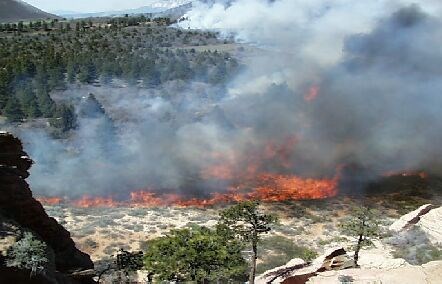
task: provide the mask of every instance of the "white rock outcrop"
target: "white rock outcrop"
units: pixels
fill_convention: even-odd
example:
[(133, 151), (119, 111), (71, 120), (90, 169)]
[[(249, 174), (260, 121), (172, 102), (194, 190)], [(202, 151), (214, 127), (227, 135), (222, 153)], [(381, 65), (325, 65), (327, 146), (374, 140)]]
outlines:
[[(436, 245), (442, 245), (442, 207), (438, 207), (440, 208), (433, 209), (426, 214), (422, 216), (417, 224), (428, 237), (431, 242)], [(441, 282), (442, 284), (442, 279)]]
[(343, 278), (352, 279), (352, 282), (348, 281), (348, 283), (368, 283), (379, 284), (383, 283), (396, 284), (435, 284), (442, 283), (442, 261), (434, 261), (420, 266), (415, 266), (409, 265), (392, 269), (368, 269), (364, 268), (358, 269), (349, 269), (338, 271), (328, 271), (320, 273), (316, 276), (311, 277), (306, 283), (311, 284), (346, 283), (342, 281)]
[(371, 247), (361, 250), (360, 256), (358, 263), (362, 268), (371, 269), (394, 269), (405, 266), (409, 265), (405, 259), (399, 258), (394, 258), (391, 254), (388, 248), (387, 248), (381, 244), (381, 245), (376, 244), (376, 247)]
[(418, 223), (422, 217), (423, 216), (427, 214), (434, 209), (438, 207), (437, 206), (430, 204), (426, 204), (424, 205), (423, 205), (417, 209), (403, 216), (392, 224), (389, 228), (390, 230), (398, 232), (399, 231), (409, 228), (414, 225)]
[(345, 250), (341, 247), (336, 247), (327, 250), (324, 254), (315, 259), (312, 263), (308, 264), (301, 259), (294, 259), (285, 265), (265, 272), (257, 277), (255, 282), (259, 284), (270, 283), (303, 283), (309, 279), (307, 278), (314, 276), (318, 272), (324, 271), (344, 269), (352, 266), (352, 262)]

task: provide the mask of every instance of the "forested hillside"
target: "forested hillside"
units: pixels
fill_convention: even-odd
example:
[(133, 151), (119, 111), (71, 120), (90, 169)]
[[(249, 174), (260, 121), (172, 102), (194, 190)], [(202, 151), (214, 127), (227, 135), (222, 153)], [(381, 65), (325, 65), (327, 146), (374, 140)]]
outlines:
[(122, 17), (99, 22), (87, 21), (58, 22), (58, 20), (0, 25), (0, 113), (12, 121), (18, 122), (28, 118), (59, 118), (51, 121), (53, 125), (66, 131), (73, 127), (74, 111), (72, 107), (54, 102), (50, 96), (51, 91), (65, 89), (74, 84), (89, 84), (102, 85), (111, 84), (114, 78), (124, 79), (127, 83), (142, 88), (153, 88), (172, 80), (194, 80), (214, 84), (223, 84), (238, 68), (238, 63), (226, 53), (206, 51), (198, 52), (191, 48), (182, 47), (219, 43), (215, 33), (188, 31), (167, 27), (168, 19), (157, 19), (153, 21), (144, 17)]

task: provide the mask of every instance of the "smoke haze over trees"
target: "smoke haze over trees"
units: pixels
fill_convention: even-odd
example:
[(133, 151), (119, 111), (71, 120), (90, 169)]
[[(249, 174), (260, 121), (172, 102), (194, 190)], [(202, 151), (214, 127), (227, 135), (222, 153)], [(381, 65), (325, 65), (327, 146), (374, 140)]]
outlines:
[[(412, 5), (407, 1), (340, 1), (333, 3), (319, 0), (301, 4), (289, 0), (276, 1), (241, 0), (213, 4), (197, 3), (179, 26), (216, 30), (225, 36), (233, 34), (237, 39), (255, 46), (258, 51), (252, 56), (242, 59), (247, 68), (225, 82), (223, 74), (232, 74), (228, 67), (231, 60), (228, 54), (193, 52), (189, 50), (148, 49), (118, 62), (110, 49), (108, 57), (92, 45), (82, 58), (91, 65), (65, 61), (68, 76), (76, 70), (74, 77), (86, 84), (98, 78), (92, 70), (127, 80), (129, 88), (83, 86), (61, 92), (78, 106), (91, 91), (106, 111), (94, 118), (79, 116), (77, 129), (67, 141), (53, 140), (40, 131), (24, 131), (22, 135), (30, 153), (37, 160), (30, 181), (36, 191), (42, 194), (78, 197), (84, 194), (125, 196), (130, 191), (138, 189), (171, 190), (188, 193), (205, 193), (230, 186), (221, 181), (201, 178), (203, 170), (219, 164), (235, 164), (234, 170), (245, 168), (251, 163), (247, 157), (263, 152), (269, 142), (284, 146), (284, 166), (271, 161), (259, 166), (262, 171), (289, 173), (305, 177), (332, 178), (340, 166), (353, 165), (363, 170), (368, 179), (390, 171), (422, 170), (440, 173), (442, 150), (437, 141), (441, 140), (442, 121), (438, 118), (442, 110), (441, 83), (440, 74), (442, 69), (440, 4), (436, 1), (423, 1), (418, 5)], [(165, 68), (158, 81), (143, 79), (152, 72), (145, 63), (152, 57)], [(135, 86), (140, 77), (156, 88), (139, 89)], [(185, 57), (191, 62), (189, 70), (179, 63)], [(199, 61), (204, 66), (213, 71), (198, 71)], [(148, 34), (132, 35), (143, 39)], [(111, 119), (113, 125), (102, 122)]]

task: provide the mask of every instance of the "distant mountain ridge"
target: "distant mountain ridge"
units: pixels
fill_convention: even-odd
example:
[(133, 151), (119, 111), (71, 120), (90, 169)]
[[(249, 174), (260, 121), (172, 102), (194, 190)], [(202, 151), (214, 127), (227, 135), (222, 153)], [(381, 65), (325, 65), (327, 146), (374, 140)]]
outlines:
[(100, 17), (119, 16), (127, 14), (131, 15), (144, 14), (152, 14), (163, 13), (169, 10), (176, 9), (180, 7), (189, 5), (193, 0), (164, 0), (160, 1), (154, 1), (150, 4), (142, 7), (131, 9), (97, 12), (89, 13), (85, 13), (70, 11), (52, 11), (59, 16), (67, 18), (79, 18), (96, 17)]
[(46, 19), (51, 18), (49, 19), (59, 18), (52, 14), (43, 11), (23, 1), (17, 0), (0, 0), (0, 22), (16, 22), (22, 20), (29, 20)]

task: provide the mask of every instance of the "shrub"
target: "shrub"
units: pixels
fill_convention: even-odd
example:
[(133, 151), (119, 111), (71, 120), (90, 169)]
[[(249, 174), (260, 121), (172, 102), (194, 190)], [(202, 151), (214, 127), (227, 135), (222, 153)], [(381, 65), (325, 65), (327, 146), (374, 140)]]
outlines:
[(202, 227), (192, 229), (186, 229), (174, 230), (163, 237), (148, 241), (145, 245), (147, 248), (144, 261), (146, 269), (154, 274), (157, 281), (167, 280), (172, 281), (196, 281), (200, 283), (220, 281), (223, 283), (233, 279), (244, 281), (247, 265), (241, 254), (242, 245), (235, 240), (220, 232)]
[(98, 247), (98, 243), (95, 241), (89, 238), (85, 240), (85, 244), (88, 248), (89, 247), (93, 249), (96, 249)]
[(396, 258), (402, 258), (411, 264), (416, 265), (420, 265), (429, 262), (429, 261), (440, 260), (442, 259), (442, 250), (438, 247), (432, 245), (425, 233), (419, 227), (415, 227), (415, 228), (396, 234), (391, 237), (387, 239), (387, 243), (393, 246), (394, 250), (392, 251), (392, 255)]
[(354, 281), (353, 277), (351, 276), (345, 275), (341, 275), (338, 277), (338, 281), (339, 280), (341, 284), (353, 283)]
[(300, 258), (308, 262), (312, 260), (317, 257), (317, 252), (305, 246), (295, 244), (293, 240), (282, 236), (272, 236), (262, 240), (261, 243), (260, 250), (259, 254), (262, 261), (257, 268), (257, 273), (262, 273), (269, 269), (277, 267), (285, 264), (292, 259), (296, 258)]
[(35, 238), (33, 234), (29, 232), (25, 232), (23, 237), (10, 248), (8, 252), (6, 265), (9, 267), (16, 267), (22, 269), (27, 269), (31, 270), (31, 275), (41, 272), (47, 268), (49, 261), (47, 255), (47, 247), (45, 243)]
[(137, 208), (133, 209), (129, 211), (128, 210), (128, 215), (134, 217), (142, 217), (148, 215), (145, 209), (141, 208)]

